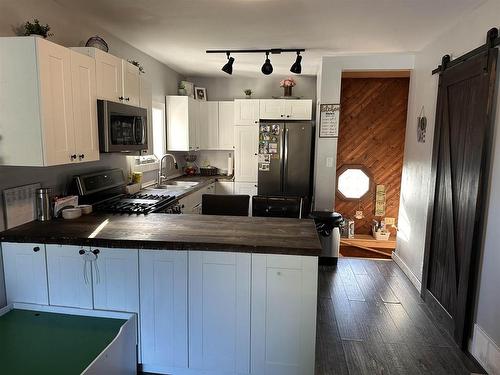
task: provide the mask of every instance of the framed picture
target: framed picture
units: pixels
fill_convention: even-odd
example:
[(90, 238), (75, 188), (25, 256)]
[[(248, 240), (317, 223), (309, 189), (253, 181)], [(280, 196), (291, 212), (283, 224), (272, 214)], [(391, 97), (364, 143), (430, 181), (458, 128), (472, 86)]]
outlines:
[(196, 99), (205, 101), (207, 100), (206, 93), (206, 89), (204, 88), (199, 87), (195, 87), (195, 97)]

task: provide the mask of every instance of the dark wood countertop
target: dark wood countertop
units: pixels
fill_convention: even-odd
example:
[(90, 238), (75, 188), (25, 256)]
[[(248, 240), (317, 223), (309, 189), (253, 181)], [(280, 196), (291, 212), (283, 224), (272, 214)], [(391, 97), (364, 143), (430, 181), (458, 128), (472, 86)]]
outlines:
[(0, 242), (29, 242), (117, 248), (183, 250), (229, 251), (239, 252), (318, 256), (321, 252), (321, 246), (313, 221), (308, 219), (298, 219), (196, 215), (183, 215), (153, 214), (136, 216), (118, 215), (90, 214), (74, 220), (57, 219), (46, 222), (31, 222), (0, 233)]

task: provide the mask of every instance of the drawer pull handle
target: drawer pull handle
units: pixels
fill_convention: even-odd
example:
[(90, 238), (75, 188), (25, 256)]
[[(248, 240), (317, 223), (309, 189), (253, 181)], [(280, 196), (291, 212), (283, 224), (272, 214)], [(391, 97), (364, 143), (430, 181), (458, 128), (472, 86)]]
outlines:
[(39, 252), (40, 251), (40, 247), (38, 246), (37, 246), (33, 248), (34, 253), (35, 252)]
[(85, 250), (81, 249), (80, 251), (79, 249), (79, 254), (82, 255), (86, 254), (85, 253)]

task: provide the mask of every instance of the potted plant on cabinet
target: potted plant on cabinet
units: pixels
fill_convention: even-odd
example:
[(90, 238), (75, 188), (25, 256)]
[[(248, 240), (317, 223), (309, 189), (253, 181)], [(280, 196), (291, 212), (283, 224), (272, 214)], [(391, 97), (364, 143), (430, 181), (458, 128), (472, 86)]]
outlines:
[(245, 89), (244, 92), (246, 96), (247, 99), (250, 99), (252, 94), (252, 90), (250, 89)]
[(290, 77), (289, 77), (285, 79), (280, 81), (280, 87), (283, 87), (284, 91), (284, 96), (287, 97), (291, 97), (292, 95), (292, 88), (297, 85), (294, 79)]
[(33, 22), (27, 21), (24, 25), (24, 35), (27, 36), (32, 36), (37, 35), (42, 37), (45, 38), (53, 36), (54, 34), (49, 32), (51, 28), (48, 24), (42, 25), (40, 24), (39, 20), (35, 18)]

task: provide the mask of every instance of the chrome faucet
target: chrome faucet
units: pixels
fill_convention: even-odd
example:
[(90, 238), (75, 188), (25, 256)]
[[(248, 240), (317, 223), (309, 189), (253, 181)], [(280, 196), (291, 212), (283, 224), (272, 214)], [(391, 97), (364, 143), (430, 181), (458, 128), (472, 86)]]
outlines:
[(161, 185), (163, 181), (163, 180), (167, 179), (168, 176), (165, 174), (163, 174), (163, 170), (164, 168), (163, 164), (164, 160), (168, 157), (171, 157), (174, 163), (175, 168), (178, 169), (178, 165), (176, 159), (174, 155), (169, 153), (165, 153), (160, 160), (160, 162), (158, 174), (158, 182), (157, 180), (158, 185)]

